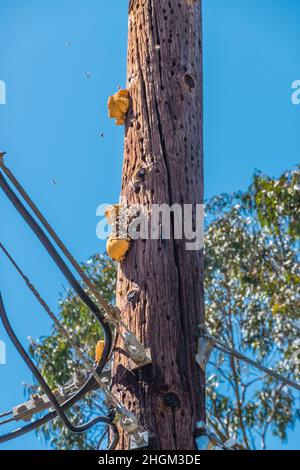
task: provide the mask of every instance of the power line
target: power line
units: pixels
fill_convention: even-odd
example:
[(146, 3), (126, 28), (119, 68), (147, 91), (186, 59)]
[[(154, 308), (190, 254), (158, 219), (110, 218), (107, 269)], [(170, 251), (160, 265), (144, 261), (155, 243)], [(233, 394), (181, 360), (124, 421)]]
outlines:
[[(29, 356), (26, 352), (16, 335), (8, 319), (0, 292), (0, 316), (4, 327), (13, 344), (41, 387), (43, 391), (47, 396), (57, 415), (71, 432), (78, 433), (86, 432), (98, 423), (104, 423), (112, 429), (114, 437), (111, 449), (114, 449), (113, 445), (117, 446), (118, 440), (118, 430), (115, 424), (109, 419), (107, 417), (101, 416), (95, 418), (82, 425), (73, 425), (66, 415), (56, 397)], [(8, 423), (14, 421), (14, 418), (10, 418), (1, 424)]]
[(118, 314), (116, 308), (109, 304), (99, 293), (96, 288), (90, 280), (74, 257), (41, 212), (9, 168), (4, 164), (4, 156), (0, 157), (0, 166), (3, 171), (31, 209), (35, 215), (65, 256), (93, 294), (103, 309), (115, 324), (118, 316), (117, 322), (122, 324), (125, 329), (129, 330), (127, 326), (122, 321)]
[[(26, 208), (15, 193), (7, 183), (0, 171), (0, 185), (5, 194), (41, 242), (49, 254), (71, 285), (82, 301), (85, 303), (102, 327), (105, 340), (103, 353), (96, 370), (92, 372), (93, 379), (100, 384), (102, 389), (107, 397), (107, 401), (115, 407), (120, 417), (120, 424), (124, 431), (134, 439), (140, 446), (144, 446), (144, 433), (140, 433), (140, 426), (137, 418), (133, 413), (126, 409), (123, 405), (110, 391), (101, 381), (100, 376), (106, 363), (109, 359), (112, 346), (112, 332), (103, 315), (97, 306), (78, 282), (69, 268), (39, 225)], [(54, 417), (50, 412), (47, 417), (47, 422), (57, 415), (58, 415), (66, 426), (73, 432), (82, 432), (88, 429), (93, 425), (102, 420), (98, 418), (82, 426), (75, 426), (70, 422), (56, 398), (22, 346), (14, 332), (8, 320), (0, 294), (0, 312), (3, 324), (13, 343), (27, 365), (35, 376), (41, 387), (51, 403), (55, 411)], [(125, 344), (131, 358), (136, 361), (137, 367), (142, 367), (145, 363), (145, 359), (149, 363), (146, 351), (143, 346), (132, 333), (129, 329), (125, 335), (120, 333), (125, 340)], [(55, 316), (30, 282), (23, 273), (22, 277), (51, 317), (56, 322), (57, 320)], [(113, 306), (109, 305), (104, 301), (108, 307), (107, 313), (113, 323), (124, 326), (122, 321), (118, 320), (118, 312)], [(0, 436), (0, 443), (10, 439), (17, 435), (21, 435), (33, 429), (30, 425), (5, 436)], [(63, 251), (65, 256), (70, 260), (69, 257), (77, 264), (71, 254)], [(3, 154), (0, 154), (0, 164), (3, 168)], [(30, 205), (29, 198), (23, 189), (26, 198), (26, 202)], [(111, 425), (111, 421), (107, 420), (106, 424)], [(17, 267), (20, 273), (21, 269)]]
[(13, 417), (11, 418), (9, 418), (5, 420), (1, 421), (0, 422), (0, 426), (3, 425), (7, 424), (11, 422), (14, 422), (15, 420), (15, 418)]
[[(101, 373), (110, 355), (112, 340), (112, 335), (111, 330), (104, 320), (102, 315), (98, 308), (84, 291), (60, 256), (39, 226), (8, 185), (0, 173), (0, 183), (3, 190), (7, 196), (26, 221), (45, 247), (48, 252), (70, 283), (81, 299), (89, 308), (96, 318), (100, 323), (104, 333), (105, 341), (103, 354), (97, 366), (96, 374)], [(54, 408), (56, 414), (48, 414), (47, 420), (53, 419), (56, 415), (60, 417), (65, 425), (73, 432), (84, 432), (98, 422), (104, 422), (108, 425), (112, 424), (107, 418), (101, 417), (95, 419), (81, 426), (74, 426), (69, 420), (65, 414), (61, 405), (57, 402), (56, 398), (22, 346), (15, 334), (8, 320), (2, 300), (0, 295), (0, 311), (3, 324), (14, 345), (23, 359), (34, 375)], [(17, 433), (19, 436), (23, 431), (17, 430), (4, 436), (0, 436), (0, 442), (16, 437)], [(87, 387), (82, 387), (78, 394), (83, 396), (83, 392), (87, 391)], [(29, 426), (23, 428), (25, 433), (30, 431), (33, 427)], [(89, 379), (89, 385), (91, 385), (91, 379)]]
[[(28, 194), (13, 174), (4, 163), (4, 157), (5, 153), (0, 153), (0, 167), (23, 198), (47, 232), (57, 245), (81, 278), (98, 302), (105, 313), (105, 319), (109, 319), (114, 324), (123, 340), (128, 353), (138, 368), (143, 367), (151, 362), (150, 352), (145, 350), (142, 344), (131, 331), (127, 325), (123, 322), (119, 309), (108, 303), (99, 293), (94, 285), (86, 275), (81, 267), (34, 203)], [(0, 185), (6, 195), (42, 243), (50, 255), (59, 267), (74, 289), (85, 303), (91, 308), (92, 312), (96, 315), (101, 314), (98, 308), (85, 292), (75, 278), (39, 225), (27, 210), (14, 192), (10, 187), (0, 172)], [(120, 326), (124, 328), (125, 334), (120, 330)]]
[(1, 414), (0, 413), (0, 418), (3, 418), (8, 416), (12, 414), (12, 411), (7, 411), (9, 412), (5, 412)]
[(8, 319), (0, 292), (0, 316), (4, 327), (9, 337), (25, 363), (32, 373), (51, 403), (52, 406), (66, 427), (73, 433), (81, 433), (86, 431), (96, 424), (101, 422), (110, 425), (111, 423), (108, 418), (102, 417), (98, 417), (84, 424), (79, 426), (72, 424), (68, 417), (66, 415), (56, 397), (43, 377), (33, 362), (17, 337)]
[(105, 431), (103, 433), (101, 437), (98, 442), (96, 449), (97, 450), (101, 450), (101, 447), (105, 438), (108, 437), (109, 432), (109, 428), (107, 427)]
[[(73, 340), (36, 289), (0, 241), (0, 247), (37, 299), (60, 331), (75, 350), (82, 361), (106, 395), (108, 401), (116, 407), (122, 415), (123, 414), (128, 418), (131, 416), (119, 401), (107, 388), (100, 375), (92, 368), (90, 363), (85, 359), (85, 355), (84, 353), (74, 340)], [(57, 410), (54, 405), (56, 398), (53, 394), (40, 374), (21, 345), (13, 331), (8, 321), (0, 293), (0, 315), (5, 328), (13, 343), (21, 355), (23, 359), (32, 372), (55, 409)], [(71, 428), (70, 424), (66, 419), (59, 415), (67, 427), (74, 432), (82, 432), (75, 430), (75, 427)], [(15, 420), (13, 418), (0, 423), (1, 425)], [(98, 421), (93, 420), (91, 426), (101, 421), (97, 417)], [(9, 415), (11, 413), (4, 413), (3, 416)], [(61, 405), (57, 402), (58, 406)], [(89, 429), (88, 427), (83, 430)], [(110, 426), (108, 423), (108, 429)], [(78, 338), (77, 341), (79, 343)]]
[(224, 343), (220, 341), (206, 332), (202, 333), (202, 337), (205, 337), (210, 340), (213, 345), (219, 350), (249, 364), (268, 375), (295, 389), (300, 390), (300, 384), (297, 383), (266, 367), (235, 350), (231, 348)]
[[(128, 417), (129, 417), (129, 414), (122, 404), (110, 391), (102, 380), (102, 377), (92, 368), (90, 363), (85, 358), (85, 354), (78, 345), (80, 342), (77, 338), (77, 344), (70, 336), (66, 330), (59, 321), (51, 310), (50, 308), (30, 281), (28, 277), (26, 276), (13, 258), (0, 241), (0, 248), (5, 254), (8, 258), (34, 295), (45, 310), (48, 315), (54, 322), (58, 329), (71, 345), (74, 349), (79, 357), (83, 362), (85, 366), (95, 379), (101, 389), (105, 394), (108, 402), (119, 410), (120, 413)], [(28, 365), (22, 354), (23, 358), (29, 367), (33, 367)], [(50, 397), (48, 397), (50, 401)]]
[(10, 254), (0, 241), (0, 248), (5, 254), (20, 275), (43, 308), (54, 323), (59, 331), (65, 338), (73, 348), (77, 354), (77, 355), (83, 362), (88, 371), (91, 371), (95, 379), (102, 388), (103, 384), (100, 376), (94, 372), (90, 362), (85, 357), (85, 353), (79, 345), (81, 343), (77, 337), (73, 338), (70, 335), (59, 320), (57, 318), (48, 305), (28, 278), (24, 273)]
[[(2, 174), (0, 172), (0, 185), (8, 198), (30, 227), (34, 233), (41, 242), (60, 270), (69, 282), (79, 297), (89, 309), (101, 326), (104, 334), (105, 342), (103, 356), (100, 361), (101, 365), (101, 372), (104, 367), (110, 355), (112, 344), (112, 334), (111, 329), (105, 321), (103, 316), (98, 307), (84, 290), (72, 273), (44, 232), (25, 207), (11, 188), (10, 188)], [(42, 301), (43, 306), (49, 315), (49, 309), (46, 304)], [(51, 313), (54, 321), (55, 316)], [(0, 157), (0, 163), (3, 161)], [(29, 280), (26, 281), (30, 284)]]

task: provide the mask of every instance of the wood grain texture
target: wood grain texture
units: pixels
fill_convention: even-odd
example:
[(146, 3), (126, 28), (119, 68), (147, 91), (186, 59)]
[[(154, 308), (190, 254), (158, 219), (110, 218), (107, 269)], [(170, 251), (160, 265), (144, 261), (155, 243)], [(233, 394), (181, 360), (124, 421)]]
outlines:
[[(130, 110), (126, 122), (122, 184), (122, 193), (130, 204), (144, 204), (150, 208), (151, 204), (199, 204), (203, 201), (202, 79), (202, 55), (201, 2), (192, 0), (131, 0), (129, 7), (129, 26), (127, 72), (127, 83), (131, 99)], [(150, 449), (194, 449), (193, 431), (196, 421), (205, 417), (204, 404), (204, 378), (194, 360), (197, 340), (196, 327), (204, 320), (203, 279), (203, 251), (186, 251), (185, 240), (176, 240), (172, 238), (162, 243), (158, 240), (138, 240), (133, 243), (130, 252), (119, 267), (117, 287), (117, 302), (124, 318), (144, 345), (151, 348), (154, 364), (133, 374), (129, 369), (128, 359), (124, 353), (122, 341), (118, 342), (114, 358), (114, 378), (113, 391), (129, 409), (139, 416), (142, 427), (151, 433)], [(120, 449), (128, 449), (128, 439), (121, 432)], [(136, 174), (140, 169), (144, 170), (142, 179)]]

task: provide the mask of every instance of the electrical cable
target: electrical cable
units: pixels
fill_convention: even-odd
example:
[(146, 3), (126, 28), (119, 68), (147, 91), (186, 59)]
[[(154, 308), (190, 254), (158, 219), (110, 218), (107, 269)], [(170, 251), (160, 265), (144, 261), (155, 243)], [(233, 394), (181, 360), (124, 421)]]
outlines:
[(43, 245), (60, 270), (64, 275), (74, 290), (100, 323), (104, 333), (105, 344), (101, 364), (104, 367), (110, 355), (112, 344), (112, 333), (108, 324), (106, 323), (103, 315), (95, 304), (76, 279), (64, 261), (46, 235), (22, 203), (14, 192), (7, 183), (0, 171), (0, 185), (6, 195), (11, 202), (26, 222)]
[(96, 298), (99, 303), (115, 325), (118, 326), (118, 322), (129, 332), (129, 328), (124, 323), (119, 316), (116, 322), (116, 317), (117, 313), (114, 307), (107, 302), (99, 293), (94, 285), (90, 280), (74, 257), (46, 219), (33, 201), (14, 175), (8, 167), (4, 163), (4, 155), (0, 160), (0, 167), (23, 198), (42, 225), (57, 245), (73, 267), (77, 272), (86, 285)]
[[(143, 362), (141, 358), (143, 357), (145, 363), (149, 363), (149, 358), (142, 345), (135, 336), (130, 329), (123, 321), (120, 310), (107, 302), (99, 293), (95, 286), (84, 272), (82, 268), (71, 254), (62, 241), (31, 199), (27, 193), (12, 173), (4, 164), (4, 158), (5, 152), (0, 153), (0, 166), (2, 170), (8, 177), (17, 190), (31, 209), (41, 224), (52, 238), (67, 259), (80, 276), (88, 289), (93, 295), (105, 313), (105, 319), (113, 323), (124, 342), (126, 349), (131, 351), (131, 358), (141, 366)], [(0, 173), (1, 180), (0, 185), (11, 201), (26, 221), (31, 227), (34, 232), (35, 230), (31, 223), (36, 223), (29, 213), (24, 213), (25, 208), (7, 183), (1, 172)], [(42, 233), (45, 237), (45, 233), (41, 230), (40, 226), (36, 224)], [(125, 335), (120, 327), (126, 331)], [(72, 274), (69, 269), (67, 274)], [(46, 238), (54, 250), (55, 250), (47, 238)], [(20, 205), (17, 207), (17, 202)]]
[[(0, 171), (0, 186), (8, 198), (35, 234), (59, 268), (83, 302), (89, 307), (91, 311), (101, 323), (105, 333), (106, 331), (105, 337), (109, 338), (109, 342), (105, 340), (105, 345), (103, 355), (105, 358), (105, 363), (108, 360), (112, 346), (112, 334), (111, 330), (107, 324), (105, 318), (93, 301), (78, 282), (55, 248), (44, 232), (8, 184), (5, 179), (2, 173)], [(0, 163), (2, 160), (0, 157)]]
[[(101, 388), (106, 395), (108, 400), (117, 407), (122, 407), (122, 405), (115, 396), (113, 396), (109, 390), (104, 385), (102, 381), (100, 376), (91, 368), (91, 364), (86, 359), (84, 353), (79, 346), (80, 342), (77, 338), (76, 341), (70, 337), (68, 333), (46, 303), (29, 279), (23, 272), (16, 262), (10, 254), (6, 249), (0, 241), (0, 248), (5, 254), (13, 265), (31, 291), (37, 299), (51, 319), (54, 322), (58, 329), (74, 349), (78, 356), (83, 362), (87, 370), (90, 371)], [(108, 359), (110, 360), (110, 355)]]
[(0, 185), (6, 195), (11, 202), (32, 230), (66, 278), (72, 287), (81, 299), (89, 308), (96, 317), (102, 322), (104, 321), (103, 315), (95, 304), (78, 282), (53, 245), (47, 237), (41, 228), (22, 203), (18, 197), (10, 187), (3, 176), (0, 171)]
[(104, 440), (108, 435), (109, 431), (109, 430), (108, 426), (105, 431), (103, 433), (97, 445), (96, 450), (101, 450), (101, 446)]
[(59, 320), (57, 319), (55, 315), (45, 301), (41, 296), (35, 287), (24, 273), (8, 251), (0, 241), (0, 248), (4, 253), (19, 274), (36, 298), (47, 314), (54, 323), (58, 330), (66, 339), (75, 350), (81, 359), (84, 353), (80, 349), (79, 342), (78, 338), (71, 338), (70, 336)]
[(43, 298), (41, 296), (35, 287), (21, 269), (5, 247), (0, 241), (0, 248), (4, 253), (17, 271), (36, 298), (52, 321), (53, 321), (56, 326), (58, 330), (65, 338), (73, 348), (78, 356), (82, 361), (88, 372), (92, 372), (92, 374), (99, 385), (102, 386), (101, 377), (93, 371), (93, 367), (91, 367), (90, 358), (86, 359), (86, 353), (81, 349), (79, 340), (76, 336), (72, 335), (72, 338), (62, 324), (57, 318)]
[[(105, 342), (103, 354), (95, 372), (100, 375), (110, 355), (112, 343), (112, 333), (110, 328), (104, 320), (103, 316), (98, 308), (83, 289), (45, 234), (33, 218), (10, 187), (1, 173), (0, 174), (0, 185), (11, 202), (21, 215), (33, 231), (57, 265), (78, 295), (81, 299), (89, 308), (101, 325), (104, 334)], [(88, 387), (89, 390), (95, 386), (95, 381), (94, 377), (90, 377)], [(75, 395), (83, 396), (86, 390), (85, 386)], [(53, 419), (50, 412), (45, 420)], [(23, 428), (31, 429), (30, 424), (29, 426)], [(70, 399), (68, 402), (73, 403)], [(58, 409), (61, 410), (60, 404)]]
[(112, 440), (110, 444), (107, 449), (109, 451), (115, 450), (119, 442), (119, 432), (117, 427), (114, 423), (110, 421), (108, 425), (108, 428), (112, 430), (113, 432)]
[[(112, 344), (112, 331), (106, 322), (107, 318), (119, 327), (121, 325), (132, 335), (128, 327), (124, 325), (117, 309), (106, 303), (105, 307), (100, 301), (101, 306), (105, 311), (105, 317), (76, 279), (44, 232), (32, 216), (6, 181), (2, 173), (0, 171), (0, 186), (8, 198), (32, 230), (43, 245), (48, 253), (64, 275), (80, 298), (88, 307), (100, 323), (104, 332), (104, 351), (96, 372), (99, 376), (110, 355)], [(118, 408), (119, 412), (123, 413), (127, 420), (135, 420), (134, 415), (128, 411), (105, 386), (103, 389), (107, 396), (109, 402)], [(20, 430), (16, 430), (19, 436), (33, 428), (29, 425)], [(65, 253), (66, 249), (60, 240), (65, 256), (70, 256), (75, 264), (79, 266), (70, 253)], [(84, 387), (72, 399), (77, 400), (79, 394), (83, 397)], [(47, 422), (55, 417), (50, 413), (44, 417)], [(134, 343), (133, 348), (139, 348), (139, 341), (134, 337)], [(43, 422), (42, 419), (30, 424), (36, 427)], [(0, 165), (3, 170), (3, 155), (0, 154)], [(94, 376), (90, 384), (93, 388), (95, 385)], [(96, 297), (98, 293), (93, 285), (91, 285)], [(71, 399), (66, 402), (65, 406), (71, 406)], [(126, 340), (122, 333), (119, 330), (119, 334)], [(5, 436), (6, 439), (12, 436)]]
[(12, 414), (12, 411), (7, 411), (9, 412), (5, 412), (1, 414), (0, 413), (0, 418), (3, 418), (8, 416)]
[(72, 424), (66, 415), (49, 386), (23, 347), (16, 335), (11, 325), (7, 316), (1, 293), (0, 291), (0, 317), (7, 333), (13, 344), (39, 384), (44, 393), (46, 394), (54, 409), (57, 415), (69, 430), (74, 433), (82, 433), (99, 423), (103, 423), (111, 427), (115, 434), (116, 428), (108, 418), (104, 417), (97, 417), (82, 425), (77, 426)]
[(13, 417), (2, 421), (0, 421), (0, 426), (3, 425), (7, 424), (11, 422), (15, 421), (15, 418)]
[(225, 344), (221, 342), (209, 334), (205, 333), (201, 335), (211, 340), (214, 344), (217, 349), (229, 355), (231, 355), (240, 360), (249, 364), (268, 375), (295, 389), (300, 390), (300, 385), (293, 381), (270, 369), (258, 363), (257, 361), (253, 360), (246, 356), (231, 348)]

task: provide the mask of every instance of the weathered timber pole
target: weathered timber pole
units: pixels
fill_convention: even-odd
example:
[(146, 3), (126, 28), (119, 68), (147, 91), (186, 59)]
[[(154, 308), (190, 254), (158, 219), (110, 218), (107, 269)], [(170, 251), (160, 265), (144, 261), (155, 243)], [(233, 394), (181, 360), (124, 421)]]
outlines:
[[(131, 0), (129, 7), (129, 26), (127, 72), (127, 86), (130, 92), (131, 104), (126, 122), (122, 190), (122, 196), (126, 198), (129, 204), (143, 204), (149, 208), (153, 204), (201, 204), (203, 200), (202, 74), (202, 35), (201, 0)], [(204, 319), (203, 282), (203, 251), (186, 251), (186, 240), (175, 240), (172, 235), (170, 240), (137, 240), (118, 269), (117, 302), (123, 317), (143, 344), (151, 349), (153, 364), (134, 373), (130, 371), (128, 360), (122, 351), (123, 343), (119, 340), (114, 357), (114, 392), (130, 410), (139, 417), (142, 428), (151, 432), (150, 448), (164, 450), (174, 449), (187, 450), (194, 449), (194, 430), (196, 421), (205, 417), (204, 394), (205, 380), (194, 360), (197, 346), (197, 327)], [(128, 438), (121, 431), (120, 449), (129, 449)]]

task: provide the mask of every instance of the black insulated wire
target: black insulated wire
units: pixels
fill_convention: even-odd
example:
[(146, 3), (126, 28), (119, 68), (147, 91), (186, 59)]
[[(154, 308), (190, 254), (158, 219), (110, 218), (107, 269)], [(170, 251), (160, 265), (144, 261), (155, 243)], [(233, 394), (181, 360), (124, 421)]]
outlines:
[(7, 424), (15, 421), (15, 418), (11, 417), (13, 418), (9, 418), (2, 421), (0, 421), (0, 426), (5, 425)]
[(0, 419), (3, 418), (7, 417), (8, 416), (12, 415), (12, 411), (8, 411), (8, 412), (1, 413), (0, 415)]
[[(50, 411), (40, 418), (22, 427), (0, 436), (0, 444), (4, 443), (22, 436), (39, 428), (44, 425), (48, 424), (57, 417), (56, 411)], [(84, 397), (94, 389), (96, 383), (92, 377), (87, 380), (87, 381), (81, 388), (80, 390), (61, 405), (62, 410), (66, 410), (76, 404)], [(102, 366), (100, 362), (95, 369), (96, 373), (100, 374), (102, 370)]]
[[(57, 265), (81, 300), (85, 303), (99, 322), (103, 330), (105, 342), (103, 354), (95, 372), (100, 375), (110, 355), (112, 344), (112, 333), (110, 327), (104, 320), (104, 316), (89, 296), (84, 290), (78, 282), (64, 261), (46, 235), (14, 192), (7, 183), (0, 171), (0, 186), (8, 198), (26, 222), (43, 245), (48, 253)], [(50, 394), (48, 397), (57, 413), (49, 413), (39, 420), (26, 426), (21, 429), (15, 431), (14, 436), (21, 435), (53, 419), (58, 413), (63, 420), (62, 410), (66, 407), (71, 406), (87, 392), (87, 390), (91, 390), (95, 385), (95, 380), (92, 376), (86, 385), (71, 399), (66, 402), (63, 407), (57, 403), (59, 408), (53, 405), (56, 403), (50, 399)], [(9, 440), (13, 433), (9, 433), (8, 435), (0, 437), (0, 444), (4, 439)], [(1, 299), (1, 310), (4, 310), (4, 314), (3, 318), (5, 318), (5, 310)], [(110, 425), (110, 420), (107, 424)], [(70, 423), (72, 428), (72, 423)]]
[(11, 202), (26, 222), (43, 245), (60, 270), (64, 275), (74, 290), (100, 323), (104, 333), (105, 344), (103, 354), (103, 368), (108, 360), (109, 359), (112, 346), (112, 333), (108, 324), (104, 321), (104, 317), (97, 306), (85, 291), (76, 279), (68, 267), (51, 242), (32, 216), (22, 203), (18, 197), (8, 184), (5, 179), (2, 173), (0, 171), (0, 185), (6, 195)]
[[(5, 330), (16, 349), (34, 376), (43, 391), (47, 396), (57, 415), (71, 432), (76, 433), (83, 433), (90, 429), (97, 424), (105, 424), (113, 430), (114, 436), (117, 432), (117, 428), (107, 417), (97, 417), (82, 425), (78, 426), (73, 425), (66, 415), (64, 411), (41, 374), (23, 347), (9, 321), (4, 305), (1, 293), (0, 291), (0, 316)], [(115, 435), (113, 442), (118, 439)]]
[(4, 164), (3, 155), (0, 154), (0, 167), (11, 183), (21, 196), (33, 213), (37, 220), (56, 244), (69, 262), (79, 275), (89, 289), (96, 297), (101, 306), (108, 314), (113, 316), (114, 309), (104, 298), (100, 296), (95, 285), (91, 282), (86, 274), (57, 234), (28, 194), (9, 168)]
[(103, 323), (104, 316), (76, 279), (73, 274), (55, 248), (44, 232), (29, 212), (15, 193), (8, 184), (2, 173), (0, 171), (0, 186), (8, 198), (29, 226), (40, 241), (66, 278), (72, 287), (81, 299), (89, 308), (95, 316), (99, 318)]

